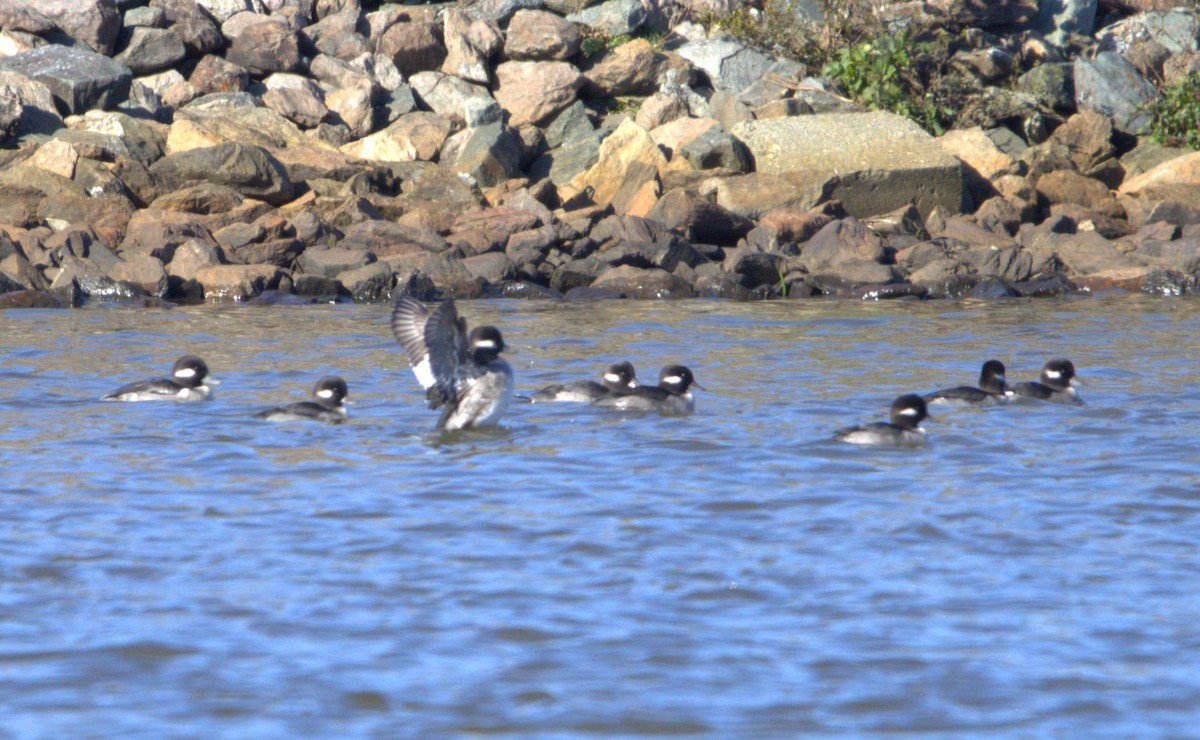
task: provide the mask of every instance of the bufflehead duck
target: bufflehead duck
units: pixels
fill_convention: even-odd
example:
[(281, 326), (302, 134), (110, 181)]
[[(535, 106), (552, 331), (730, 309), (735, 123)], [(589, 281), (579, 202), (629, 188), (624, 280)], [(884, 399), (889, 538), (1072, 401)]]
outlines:
[(1022, 382), (1014, 386), (1012, 390), (1018, 396), (1043, 400), (1061, 404), (1084, 405), (1074, 386), (1079, 382), (1075, 378), (1075, 369), (1071, 360), (1057, 359), (1046, 362), (1042, 369), (1040, 382)]
[(926, 439), (925, 431), (919, 426), (920, 422), (928, 417), (926, 404), (920, 395), (907, 394), (899, 397), (893, 402), (890, 412), (890, 422), (877, 422), (845, 428), (835, 432), (833, 436), (836, 440), (859, 445), (880, 445), (909, 447), (922, 446)]
[(971, 404), (988, 405), (1006, 402), (1013, 393), (1006, 388), (1005, 367), (999, 360), (988, 360), (982, 367), (977, 387), (961, 386), (940, 390), (924, 395), (923, 399), (929, 404)]
[(637, 387), (636, 374), (633, 365), (625, 360), (608, 366), (600, 383), (590, 380), (582, 380), (563, 385), (551, 385), (533, 394), (529, 400), (534, 403), (545, 402), (577, 402), (588, 403), (593, 402), (612, 393)]
[(593, 405), (627, 411), (659, 411), (665, 414), (682, 415), (694, 412), (694, 401), (690, 388), (694, 386), (703, 390), (703, 386), (696, 382), (689, 368), (679, 365), (668, 365), (661, 370), (657, 387), (641, 385), (627, 389), (615, 391), (595, 401)]
[(211, 398), (211, 386), (220, 382), (208, 376), (208, 367), (202, 359), (194, 355), (184, 355), (175, 362), (170, 378), (158, 378), (135, 382), (123, 386), (101, 398), (105, 401), (119, 401), (132, 402), (158, 400), (181, 401), (197, 401)]
[(497, 423), (510, 402), (513, 385), (513, 370), (498, 354), (506, 348), (499, 330), (492, 326), (477, 327), (468, 334), (465, 321), (459, 318), (453, 300), (444, 301), (431, 310), (411, 296), (405, 294), (395, 303), (391, 323), (393, 334), (407, 354), (417, 379), (425, 389), (430, 409), (445, 407), (435, 429), (450, 431), (468, 429)]
[(340, 423), (347, 419), (347, 410), (343, 404), (349, 403), (347, 385), (341, 377), (329, 376), (319, 380), (313, 388), (311, 401), (303, 401), (268, 409), (255, 414), (255, 418), (273, 421), (311, 420), (332, 423)]

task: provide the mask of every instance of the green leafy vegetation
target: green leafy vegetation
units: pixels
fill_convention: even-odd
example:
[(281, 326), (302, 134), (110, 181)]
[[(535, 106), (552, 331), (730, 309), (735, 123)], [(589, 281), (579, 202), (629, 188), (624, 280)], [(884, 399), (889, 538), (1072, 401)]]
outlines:
[(1195, 149), (1200, 149), (1200, 72), (1191, 72), (1160, 91), (1160, 95), (1150, 107), (1151, 119), (1147, 127), (1150, 138), (1156, 142), (1168, 146), (1185, 146)]

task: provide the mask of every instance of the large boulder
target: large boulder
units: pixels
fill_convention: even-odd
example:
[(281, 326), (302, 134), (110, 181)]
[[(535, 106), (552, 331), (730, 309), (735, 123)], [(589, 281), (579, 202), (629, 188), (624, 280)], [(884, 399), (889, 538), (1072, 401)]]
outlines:
[(0, 69), (19, 73), (44, 84), (61, 106), (71, 113), (82, 113), (93, 108), (109, 108), (127, 99), (133, 75), (128, 67), (101, 54), (74, 47), (46, 45), (0, 61)]
[(107, 55), (112, 53), (121, 27), (121, 13), (118, 0), (15, 0), (11, 4), (15, 6), (23, 6), (26, 14), (37, 14), (51, 22), (66, 35), (83, 42), (100, 54)]
[(510, 113), (509, 125), (520, 126), (528, 123), (543, 124), (573, 103), (585, 80), (578, 69), (565, 62), (540, 62), (510, 61), (498, 65), (495, 70), (498, 86), (494, 93), (495, 100)]
[(1115, 129), (1134, 135), (1138, 135), (1150, 120), (1149, 102), (1156, 96), (1156, 90), (1128, 60), (1114, 52), (1101, 52), (1093, 58), (1077, 57), (1074, 63), (1074, 72), (1076, 103), (1080, 110), (1090, 110), (1112, 119)]
[(965, 210), (965, 191), (961, 164), (911, 120), (887, 112), (858, 114), (833, 114), (741, 122), (732, 131), (752, 152), (758, 172), (779, 174), (802, 186), (810, 186), (814, 180), (828, 182), (831, 196), (842, 201), (850, 215), (869, 216), (888, 212), (912, 202), (925, 216), (935, 208), (953, 214)]
[(211, 147), (198, 148), (166, 156), (150, 167), (151, 172), (169, 189), (176, 189), (199, 182), (209, 182), (226, 186), (243, 195), (277, 205), (290, 201), (295, 193), (284, 166), (263, 148), (237, 143), (227, 143)]

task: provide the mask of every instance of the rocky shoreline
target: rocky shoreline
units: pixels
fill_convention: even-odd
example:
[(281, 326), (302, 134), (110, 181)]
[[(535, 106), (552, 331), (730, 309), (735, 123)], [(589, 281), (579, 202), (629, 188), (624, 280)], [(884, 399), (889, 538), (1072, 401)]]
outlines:
[[(0, 7), (0, 308), (270, 300), (388, 301), (403, 291), (422, 297), (723, 298), (1040, 296), (1114, 288), (1161, 294), (1194, 293), (1200, 268), (1200, 152), (1157, 145), (1144, 135), (1151, 104), (1164, 86), (1200, 70), (1200, 13), (1188, 2), (1065, 2), (1057, 13), (1039, 12), (1036, 0), (883, 2), (881, 22), (898, 33), (947, 39), (943, 61), (970, 90), (951, 130), (934, 137), (906, 117), (866, 109), (840, 94), (819, 70), (721, 31), (713, 16), (758, 17), (739, 0), (493, 0), (447, 5), (400, 5), (338, 0), (31, 0)], [(799, 24), (829, 4), (790, 3)]]

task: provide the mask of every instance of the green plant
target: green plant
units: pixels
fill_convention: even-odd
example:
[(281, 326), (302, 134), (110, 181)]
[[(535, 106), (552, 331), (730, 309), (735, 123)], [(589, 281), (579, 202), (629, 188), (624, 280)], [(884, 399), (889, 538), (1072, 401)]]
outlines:
[(1157, 143), (1169, 146), (1185, 146), (1195, 149), (1200, 149), (1200, 72), (1191, 72), (1162, 89), (1159, 97), (1150, 105), (1151, 118), (1147, 126), (1150, 138)]
[(921, 65), (916, 63), (918, 56), (927, 54), (930, 49), (928, 44), (916, 44), (905, 30), (895, 35), (881, 35), (841, 49), (823, 69), (823, 74), (836, 80), (846, 94), (872, 110), (886, 110), (912, 119), (935, 134), (944, 133), (944, 122), (953, 116), (953, 110), (939, 99), (936, 88), (930, 86), (917, 74)]

